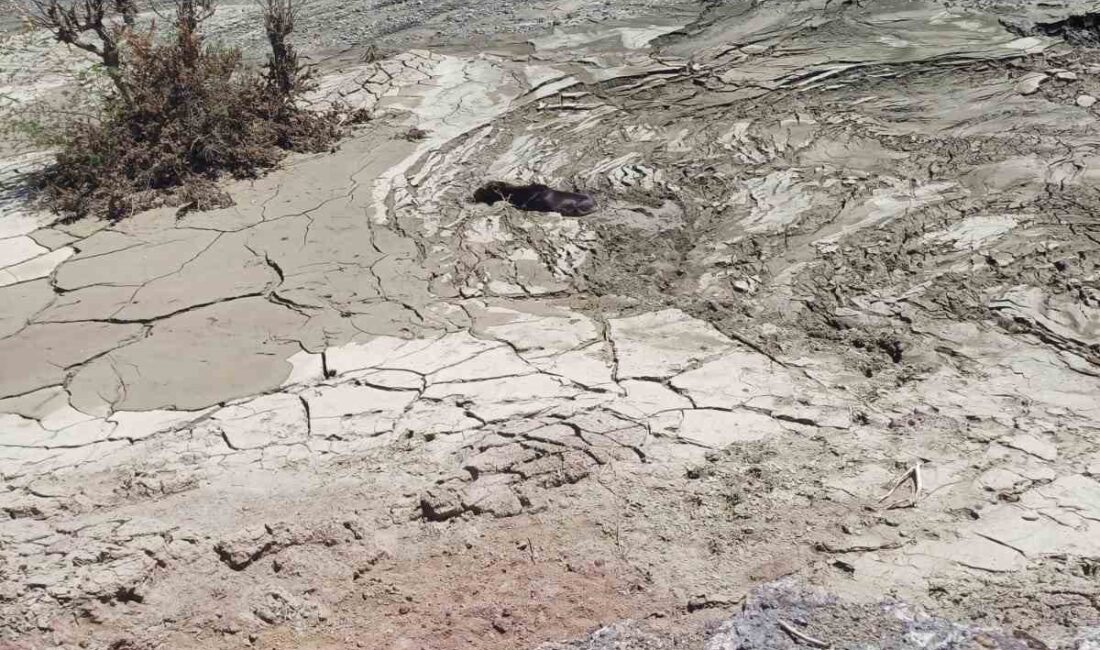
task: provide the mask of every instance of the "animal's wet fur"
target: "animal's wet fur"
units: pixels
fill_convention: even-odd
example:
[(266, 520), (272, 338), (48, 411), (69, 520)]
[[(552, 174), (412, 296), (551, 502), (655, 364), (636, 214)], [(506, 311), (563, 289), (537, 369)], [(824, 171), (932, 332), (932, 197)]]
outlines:
[(502, 199), (521, 210), (543, 212), (556, 212), (566, 216), (583, 216), (596, 210), (597, 204), (593, 198), (585, 194), (559, 191), (542, 184), (512, 185), (498, 181), (492, 181), (475, 191), (473, 197), (474, 201), (491, 205)]

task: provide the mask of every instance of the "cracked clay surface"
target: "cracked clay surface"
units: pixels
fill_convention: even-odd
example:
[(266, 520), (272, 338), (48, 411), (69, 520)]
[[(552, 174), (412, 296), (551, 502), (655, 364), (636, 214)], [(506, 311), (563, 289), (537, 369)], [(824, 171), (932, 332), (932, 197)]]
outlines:
[[(360, 106), (376, 116), (332, 153), (296, 157), (267, 177), (228, 185), (234, 207), (179, 215), (165, 207), (114, 222), (61, 223), (25, 208), (16, 181), (48, 154), (5, 148), (0, 197), (0, 648), (36, 648), (691, 648), (806, 647), (806, 638), (846, 648), (1100, 648), (1100, 156), (1096, 136), (1100, 66), (1086, 3), (738, 1), (433, 3), (368, 3), (375, 24), (334, 3), (315, 1), (303, 35), (326, 74), (310, 101)], [(47, 40), (26, 33), (7, 36), (4, 102), (50, 97), (69, 82)], [(600, 210), (579, 218), (472, 203), (469, 195), (488, 180), (542, 184), (595, 196)], [(225, 5), (214, 20), (217, 34), (251, 44), (247, 6)], [(370, 37), (390, 48), (373, 64), (359, 60)], [(919, 479), (882, 498), (911, 467)]]

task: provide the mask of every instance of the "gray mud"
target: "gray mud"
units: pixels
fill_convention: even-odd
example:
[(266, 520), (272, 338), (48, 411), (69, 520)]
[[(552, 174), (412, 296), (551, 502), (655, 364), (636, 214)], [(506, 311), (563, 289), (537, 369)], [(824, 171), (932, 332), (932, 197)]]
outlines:
[[(0, 205), (0, 644), (18, 648), (537, 648), (795, 648), (779, 620), (839, 648), (1095, 648), (1100, 619), (1100, 146), (1096, 140), (1100, 63), (1090, 3), (741, 1), (668, 3), (311, 2), (301, 38), (325, 74), (311, 104), (349, 103), (375, 115), (334, 153), (294, 158), (268, 177), (226, 185), (237, 205), (204, 213), (157, 209), (117, 222), (60, 223), (25, 206), (18, 179), (50, 154), (6, 142)], [(68, 96), (86, 68), (32, 32), (4, 40), (4, 111)], [(471, 193), (491, 179), (593, 195), (600, 209), (579, 218), (472, 202)], [(212, 25), (219, 39), (255, 46), (251, 6), (225, 5)]]
[[(1014, 639), (999, 631), (968, 626), (937, 618), (903, 603), (887, 601), (860, 604), (842, 601), (831, 595), (784, 580), (758, 587), (749, 596), (738, 612), (727, 620), (710, 620), (698, 623), (689, 631), (671, 634), (651, 622), (626, 622), (603, 628), (580, 642), (541, 645), (538, 650), (662, 650), (676, 648), (693, 648), (701, 650), (771, 649), (782, 650), (810, 647), (830, 647), (849, 650), (943, 650), (972, 647), (1005, 650), (1029, 650), (1037, 640), (1024, 635)], [(1094, 634), (1078, 638), (1078, 647), (1086, 648)]]

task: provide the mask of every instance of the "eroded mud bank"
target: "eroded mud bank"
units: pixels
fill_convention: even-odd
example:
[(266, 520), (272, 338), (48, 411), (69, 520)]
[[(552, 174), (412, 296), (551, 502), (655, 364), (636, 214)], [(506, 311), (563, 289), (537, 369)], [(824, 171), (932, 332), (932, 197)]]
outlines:
[[(236, 207), (204, 213), (146, 212), (120, 222), (58, 223), (24, 208), (17, 185), (3, 197), (0, 250), (0, 639), (25, 646), (519, 648), (575, 637), (625, 618), (650, 621), (621, 631), (641, 647), (730, 647), (735, 622), (717, 630), (755, 586), (786, 576), (843, 597), (819, 622), (837, 644), (885, 638), (876, 603), (896, 598), (955, 622), (932, 630), (1001, 647), (1075, 647), (1100, 627), (1096, 557), (1100, 556), (1100, 163), (1095, 136), (1100, 54), (1088, 41), (1087, 8), (920, 2), (715, 2), (656, 13), (641, 5), (610, 5), (604, 21), (562, 4), (560, 25), (481, 41), (447, 32), (443, 47), (399, 51), (379, 63), (357, 63), (358, 50), (330, 55), (317, 104), (339, 98), (378, 115), (334, 154), (296, 159), (274, 175), (230, 187)], [(472, 203), (470, 192), (492, 178), (580, 190), (597, 197), (601, 210), (581, 218)], [(53, 81), (24, 73), (4, 93), (55, 93)], [(7, 178), (46, 158), (27, 152), (4, 162)], [(880, 503), (899, 475), (919, 465), (920, 493), (907, 484)], [(414, 12), (393, 43), (424, 42)], [(934, 647), (899, 627), (898, 647)], [(846, 615), (865, 636), (836, 637)], [(752, 628), (756, 596), (738, 620)]]

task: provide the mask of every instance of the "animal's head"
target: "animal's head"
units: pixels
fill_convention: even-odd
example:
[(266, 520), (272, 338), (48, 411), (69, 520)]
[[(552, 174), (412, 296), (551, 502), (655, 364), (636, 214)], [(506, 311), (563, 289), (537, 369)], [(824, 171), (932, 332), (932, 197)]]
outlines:
[(474, 192), (473, 198), (475, 202), (484, 203), (491, 205), (506, 198), (507, 184), (499, 181), (493, 181), (486, 184)]
[(578, 194), (575, 203), (575, 211), (577, 216), (581, 216), (589, 214), (597, 210), (598, 205), (594, 198), (585, 194)]

